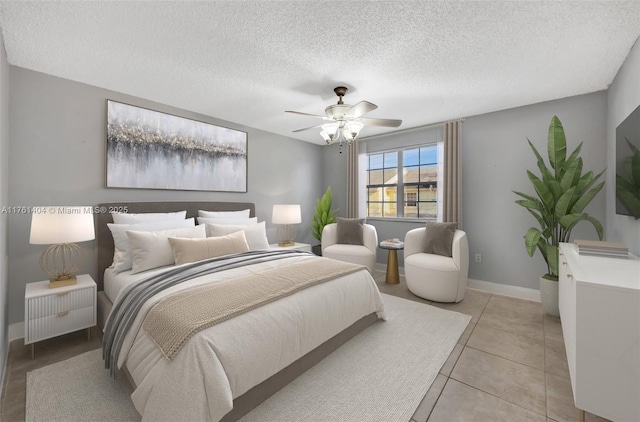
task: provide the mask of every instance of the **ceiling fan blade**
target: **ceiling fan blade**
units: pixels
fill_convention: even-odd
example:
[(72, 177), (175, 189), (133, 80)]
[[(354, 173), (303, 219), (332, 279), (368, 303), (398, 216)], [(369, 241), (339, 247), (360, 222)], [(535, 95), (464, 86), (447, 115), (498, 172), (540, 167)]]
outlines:
[(365, 101), (361, 101), (354, 105), (345, 112), (345, 116), (348, 116), (352, 118), (358, 118), (364, 114), (374, 110), (378, 108), (378, 106), (372, 103)]
[(286, 112), (296, 114), (313, 117), (325, 119), (329, 119), (325, 116), (301, 112), (293, 111), (284, 111)]
[(369, 118), (361, 118), (357, 119), (365, 125), (372, 126), (397, 127), (400, 126), (403, 120), (390, 119)]
[(293, 132), (300, 132), (316, 128), (323, 126), (323, 124), (318, 124), (320, 125), (317, 125), (309, 127), (296, 130), (292, 131)]

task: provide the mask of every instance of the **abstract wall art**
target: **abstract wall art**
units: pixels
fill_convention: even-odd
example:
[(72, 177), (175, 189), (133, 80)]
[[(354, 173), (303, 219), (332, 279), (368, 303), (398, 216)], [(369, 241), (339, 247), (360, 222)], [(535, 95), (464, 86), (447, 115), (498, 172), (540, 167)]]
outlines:
[(107, 100), (107, 187), (183, 190), (247, 192), (247, 133), (186, 118), (175, 116), (110, 100)]

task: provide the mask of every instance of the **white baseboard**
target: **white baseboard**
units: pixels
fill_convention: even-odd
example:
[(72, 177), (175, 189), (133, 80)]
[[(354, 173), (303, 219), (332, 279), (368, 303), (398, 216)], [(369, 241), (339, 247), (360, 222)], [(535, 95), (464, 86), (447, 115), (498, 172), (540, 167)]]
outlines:
[(531, 301), (539, 303), (541, 301), (540, 296), (540, 291), (533, 289), (485, 281), (480, 280), (468, 279), (467, 287), (472, 289), (505, 296)]
[[(539, 290), (515, 286), (480, 280), (468, 279), (467, 287), (472, 289), (500, 295), (510, 297), (536, 302), (541, 302)], [(375, 269), (381, 272), (386, 272), (386, 264), (381, 263), (377, 263)], [(404, 268), (400, 266), (399, 273), (404, 276)]]
[(24, 338), (24, 321), (20, 322), (9, 325), (8, 332), (8, 340), (10, 344), (13, 340)]

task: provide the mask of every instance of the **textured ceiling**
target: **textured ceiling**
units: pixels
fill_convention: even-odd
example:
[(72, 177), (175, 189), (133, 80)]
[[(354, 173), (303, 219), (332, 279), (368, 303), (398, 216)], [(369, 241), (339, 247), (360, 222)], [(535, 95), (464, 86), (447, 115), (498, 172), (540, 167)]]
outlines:
[(560, 98), (607, 89), (640, 33), (640, 1), (288, 1), (120, 2), (102, 1), (80, 2), (0, 2), (0, 23), (10, 64), (121, 92), (306, 141), (323, 143), (316, 129), (295, 134), (291, 131), (323, 122), (314, 118), (284, 113), (286, 109), (318, 114), (337, 100), (332, 89), (343, 84), (350, 88), (344, 102), (352, 104), (364, 99), (380, 106), (365, 117), (403, 119), (401, 128), (364, 128), (361, 137)]

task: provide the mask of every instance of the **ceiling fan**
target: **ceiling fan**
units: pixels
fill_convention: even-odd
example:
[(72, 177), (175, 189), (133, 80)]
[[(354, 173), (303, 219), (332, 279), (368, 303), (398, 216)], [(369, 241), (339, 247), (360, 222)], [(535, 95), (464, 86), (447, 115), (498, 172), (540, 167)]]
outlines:
[(299, 132), (320, 127), (322, 128), (321, 135), (328, 145), (339, 140), (341, 144), (343, 140), (348, 144), (356, 140), (362, 128), (368, 126), (399, 127), (403, 120), (390, 119), (370, 118), (361, 117), (365, 114), (378, 108), (376, 105), (367, 101), (361, 101), (354, 105), (344, 104), (343, 97), (349, 89), (343, 86), (335, 87), (334, 91), (339, 98), (337, 104), (329, 106), (325, 108), (325, 116), (294, 111), (285, 111), (291, 113), (320, 118), (331, 122), (292, 131)]

